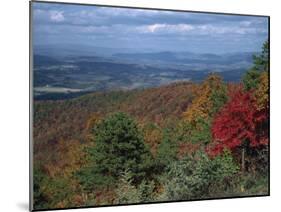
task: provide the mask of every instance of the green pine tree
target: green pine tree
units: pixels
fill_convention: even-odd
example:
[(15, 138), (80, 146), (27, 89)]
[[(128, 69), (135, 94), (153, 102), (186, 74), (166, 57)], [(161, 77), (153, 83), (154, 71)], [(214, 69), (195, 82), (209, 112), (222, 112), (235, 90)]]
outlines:
[(269, 72), (269, 42), (267, 41), (263, 44), (262, 51), (259, 55), (255, 55), (253, 56), (254, 64), (252, 68), (248, 71), (247, 71), (242, 80), (244, 85), (245, 90), (250, 91), (248, 90), (256, 89), (258, 85), (260, 82), (260, 77), (263, 71)]
[(85, 168), (78, 174), (80, 181), (84, 186), (86, 190), (90, 190), (96, 187), (107, 187), (114, 186), (117, 182), (121, 174), (126, 170), (130, 170), (132, 174), (132, 180), (133, 184), (138, 184), (145, 178), (151, 174), (152, 162), (152, 157), (147, 146), (146, 146), (134, 120), (125, 113), (119, 112), (109, 116), (103, 120), (93, 128), (94, 142), (94, 146), (89, 148), (88, 149), (90, 165)]

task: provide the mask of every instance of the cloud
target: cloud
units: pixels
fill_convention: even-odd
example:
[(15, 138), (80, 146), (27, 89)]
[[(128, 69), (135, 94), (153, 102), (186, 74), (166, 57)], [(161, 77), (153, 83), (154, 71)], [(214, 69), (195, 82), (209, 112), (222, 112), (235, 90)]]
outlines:
[(64, 11), (54, 10), (49, 10), (35, 9), (33, 13), (34, 21), (39, 25), (45, 25), (57, 23), (61, 23), (65, 21), (66, 19), (64, 15)]
[(183, 34), (204, 35), (211, 35), (213, 36), (217, 34), (219, 35), (222, 34), (231, 34), (229, 35), (236, 34), (244, 35), (249, 34), (262, 34), (267, 33), (267, 28), (249, 27), (251, 23), (246, 23), (247, 27), (241, 26), (242, 25), (228, 26), (224, 25), (206, 24), (198, 25), (179, 23), (181, 24), (169, 24), (155, 23), (157, 24), (138, 26), (136, 27), (136, 31), (140, 33), (155, 34)]
[(157, 10), (129, 9), (125, 8), (118, 8), (77, 5), (54, 4), (40, 3), (33, 3), (35, 37), (39, 38), (36, 42), (43, 42), (47, 40), (54, 43), (58, 43), (62, 42), (67, 43), (76, 42), (93, 43), (93, 39), (100, 45), (120, 47), (133, 44), (138, 40), (142, 45), (147, 47), (152, 46), (162, 48), (166, 47), (171, 49), (184, 48), (192, 45), (209, 50), (208, 46), (212, 45), (216, 42), (222, 48), (228, 44), (230, 44), (236, 48), (247, 49), (250, 45), (249, 41), (256, 41), (256, 49), (260, 48), (260, 44), (268, 37), (268, 23), (266, 18), (261, 17), (228, 15), (188, 12), (176, 12)]
[(127, 17), (141, 17), (139, 16), (146, 17), (154, 17), (157, 15), (171, 15), (175, 14), (169, 11), (150, 10), (138, 9), (119, 8), (101, 7), (96, 7), (95, 10), (96, 14), (113, 16), (116, 17), (126, 16)]
[(192, 25), (186, 24), (177, 24), (173, 25), (169, 24), (151, 24), (153, 25), (144, 26), (137, 28), (141, 31), (145, 33), (165, 32), (187, 32), (193, 29), (194, 27)]
[(56, 22), (62, 22), (66, 19), (65, 18), (63, 14), (65, 12), (61, 11), (51, 11), (49, 12), (50, 18), (50, 20)]
[(252, 25), (253, 24), (252, 21), (242, 21), (241, 20), (240, 25), (244, 27), (248, 27)]
[(208, 25), (201, 25), (196, 27), (197, 33), (200, 34), (238, 34), (242, 35), (249, 34), (256, 34), (263, 33), (266, 31), (264, 30), (260, 30), (254, 27), (252, 28), (248, 27), (234, 26), (220, 26), (210, 25), (206, 24)]

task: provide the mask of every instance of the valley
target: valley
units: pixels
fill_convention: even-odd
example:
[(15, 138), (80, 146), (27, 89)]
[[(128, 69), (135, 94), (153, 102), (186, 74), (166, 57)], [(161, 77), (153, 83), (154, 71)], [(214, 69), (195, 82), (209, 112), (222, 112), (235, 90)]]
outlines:
[(116, 53), (112, 52), (111, 54), (85, 53), (91, 55), (80, 56), (68, 54), (47, 56), (48, 51), (38, 50), (34, 57), (34, 93), (35, 99), (64, 99), (90, 92), (103, 91), (141, 89), (160, 86), (183, 81), (187, 81), (200, 82), (211, 73), (217, 73), (223, 77), (226, 82), (236, 82), (240, 80), (244, 72), (251, 66), (253, 53), (236, 53), (220, 55), (212, 54), (200, 54), (185, 52), (166, 52), (144, 53)]

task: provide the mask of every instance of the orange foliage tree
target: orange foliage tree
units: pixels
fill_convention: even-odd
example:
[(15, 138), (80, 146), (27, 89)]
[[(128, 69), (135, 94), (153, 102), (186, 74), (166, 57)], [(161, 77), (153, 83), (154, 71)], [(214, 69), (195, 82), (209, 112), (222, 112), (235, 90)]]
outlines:
[(227, 99), (227, 90), (225, 84), (224, 84), (222, 79), (219, 75), (215, 74), (210, 74), (207, 78), (198, 88), (197, 92), (196, 90), (196, 95), (192, 102), (192, 103), (183, 114), (184, 120), (185, 120), (191, 123), (196, 123), (196, 122), (199, 118), (203, 119), (207, 119), (213, 116), (226, 101)]
[(220, 76), (216, 74), (210, 74), (207, 78), (203, 83), (195, 87), (194, 91), (195, 97), (192, 102), (192, 103), (183, 114), (183, 121), (179, 127), (181, 133), (180, 139), (182, 143), (192, 143), (192, 145), (204, 145), (208, 144), (211, 140), (211, 124), (213, 117), (225, 103), (227, 100), (227, 88), (225, 84)]
[(147, 123), (149, 124), (145, 124), (142, 128), (145, 143), (147, 143), (150, 147), (151, 152), (153, 156), (156, 156), (157, 149), (162, 140), (163, 136), (162, 129), (155, 124), (151, 123)]

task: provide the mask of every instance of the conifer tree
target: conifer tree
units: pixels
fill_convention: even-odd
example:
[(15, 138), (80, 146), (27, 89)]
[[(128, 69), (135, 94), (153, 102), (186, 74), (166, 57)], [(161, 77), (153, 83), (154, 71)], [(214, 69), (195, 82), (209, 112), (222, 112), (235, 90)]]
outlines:
[(146, 176), (150, 174), (150, 169), (152, 166), (152, 158), (147, 146), (146, 146), (134, 120), (125, 113), (119, 112), (109, 116), (97, 124), (92, 130), (94, 137), (94, 146), (88, 148), (90, 165), (78, 174), (81, 182), (88, 191), (96, 187), (109, 187), (116, 184), (117, 181), (121, 174), (126, 170), (130, 170), (132, 173), (132, 180), (134, 184), (140, 183)]

